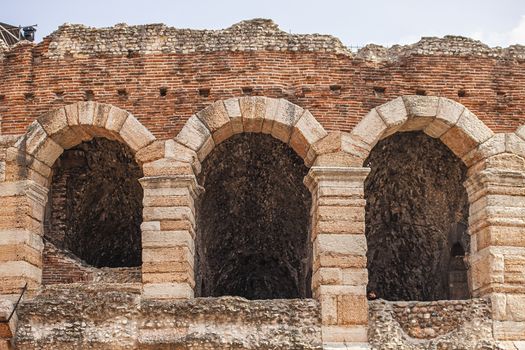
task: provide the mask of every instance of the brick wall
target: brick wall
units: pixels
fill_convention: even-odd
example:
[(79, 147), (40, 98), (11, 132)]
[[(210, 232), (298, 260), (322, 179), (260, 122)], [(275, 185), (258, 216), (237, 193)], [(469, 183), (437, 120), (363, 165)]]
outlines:
[(243, 23), (223, 31), (201, 31), (179, 30), (162, 26), (145, 26), (93, 29), (80, 26), (64, 26), (39, 44), (22, 43), (8, 50), (0, 51), (0, 106), (1, 134), (22, 134), (28, 124), (41, 114), (64, 105), (86, 99), (109, 103), (130, 111), (159, 138), (173, 137), (191, 115), (217, 100), (244, 95), (262, 95), (270, 97), (282, 97), (310, 110), (326, 129), (349, 131), (372, 108), (400, 95), (417, 94), (444, 96), (458, 101), (468, 107), (495, 132), (512, 131), (523, 122), (525, 70), (525, 50), (518, 46), (505, 49), (491, 49), (476, 41), (454, 37), (439, 39), (426, 39), (415, 45), (388, 49), (369, 45), (357, 55), (347, 51), (336, 38), (314, 35), (287, 35), (269, 21)]

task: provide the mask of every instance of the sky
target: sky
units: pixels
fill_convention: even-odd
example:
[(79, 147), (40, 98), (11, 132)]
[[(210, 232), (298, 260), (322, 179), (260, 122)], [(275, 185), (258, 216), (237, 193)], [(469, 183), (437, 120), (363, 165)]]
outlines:
[(275, 21), (282, 30), (293, 33), (311, 33), (330, 34), (336, 36), (347, 46), (362, 46), (371, 43), (387, 46), (395, 44), (408, 44), (416, 42), (423, 36), (461, 35), (480, 40), (489, 45), (505, 47), (514, 44), (525, 44), (525, 0), (369, 0), (365, 1), (349, 0), (223, 0), (149, 0), (145, 1), (131, 0), (52, 0), (22, 1), (0, 0), (0, 22), (21, 26), (38, 24), (36, 40), (40, 40), (64, 23), (78, 23), (96, 27), (105, 27), (120, 23), (137, 24), (162, 23), (179, 28), (206, 29), (221, 29), (243, 20), (255, 18), (269, 18)]

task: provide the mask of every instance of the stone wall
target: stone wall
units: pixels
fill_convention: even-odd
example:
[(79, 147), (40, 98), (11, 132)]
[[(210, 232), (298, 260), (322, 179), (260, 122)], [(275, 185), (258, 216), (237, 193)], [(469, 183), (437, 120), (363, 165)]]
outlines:
[(377, 350), (395, 349), (399, 350), (440, 349), (504, 349), (503, 345), (494, 340), (492, 333), (492, 323), (490, 303), (482, 299), (473, 299), (460, 301), (406, 302), (390, 302), (379, 300), (370, 302), (369, 313), (370, 328), (369, 339), (372, 349)]
[(130, 349), (269, 349), (321, 349), (320, 316), (318, 303), (310, 299), (298, 300), (248, 301), (242, 298), (227, 297), (221, 298), (199, 298), (186, 301), (148, 301), (141, 298), (139, 286), (130, 284), (119, 286), (90, 286), (71, 285), (67, 288), (59, 287), (48, 287), (36, 298), (20, 305), (18, 313), (18, 329), (15, 340), (17, 349), (72, 349), (86, 348), (95, 349), (121, 348)]

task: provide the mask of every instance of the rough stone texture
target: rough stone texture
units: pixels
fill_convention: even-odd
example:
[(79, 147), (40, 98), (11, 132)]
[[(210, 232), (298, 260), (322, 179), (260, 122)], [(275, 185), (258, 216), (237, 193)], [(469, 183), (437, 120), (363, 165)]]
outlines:
[(308, 219), (310, 208), (310, 194), (302, 182), (307, 170), (302, 161), (288, 146), (265, 134), (239, 134), (218, 145), (203, 163), (203, 169), (198, 180), (206, 191), (201, 195), (197, 211), (197, 240), (198, 263), (197, 294), (205, 296), (237, 295), (253, 299), (310, 297), (311, 259), (311, 245), (309, 240)]
[(108, 267), (139, 266), (141, 262), (141, 239), (140, 224), (142, 220), (142, 189), (138, 181), (142, 176), (142, 171), (135, 162), (131, 153), (127, 148), (118, 142), (97, 138), (65, 151), (55, 165), (50, 193), (47, 219), (45, 225), (45, 237), (56, 246), (70, 251), (90, 265), (98, 267)]
[(405, 350), (429, 350), (462, 349), (466, 350), (495, 349), (506, 349), (494, 339), (492, 333), (492, 324), (490, 304), (482, 299), (473, 299), (466, 301), (403, 302), (389, 302), (382, 300), (370, 302), (369, 313), (370, 326), (369, 339), (372, 350), (384, 350), (388, 349)]
[(16, 340), (17, 349), (76, 349), (200, 349), (316, 349), (321, 350), (320, 318), (318, 302), (310, 299), (294, 300), (251, 301), (236, 297), (212, 298), (199, 298), (186, 301), (151, 301), (142, 299), (137, 285), (123, 285), (119, 287), (101, 284), (92, 286), (70, 285), (66, 288), (48, 287), (37, 297), (20, 305), (18, 312), (19, 324)]
[[(468, 201), (466, 191), (462, 184), (465, 179), (466, 170), (463, 164), (439, 141), (419, 132), (396, 134), (379, 142), (371, 152), (365, 164), (371, 167), (371, 171), (365, 183), (366, 209), (366, 232), (368, 248), (369, 291), (374, 291), (378, 297), (390, 300), (431, 300), (468, 297), (466, 269), (461, 260), (469, 250), (469, 237), (466, 231), (468, 219)], [(459, 293), (454, 288), (463, 288), (464, 293)], [(460, 285), (448, 287), (455, 282)]]

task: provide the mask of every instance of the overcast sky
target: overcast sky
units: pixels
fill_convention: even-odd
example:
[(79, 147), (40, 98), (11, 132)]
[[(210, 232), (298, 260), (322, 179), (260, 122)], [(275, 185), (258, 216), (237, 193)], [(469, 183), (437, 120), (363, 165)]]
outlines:
[(363, 45), (370, 43), (385, 45), (414, 43), (422, 36), (443, 36), (449, 34), (468, 36), (481, 40), (491, 46), (506, 46), (517, 43), (525, 44), (525, 0), (368, 0), (364, 1), (340, 0), (293, 0), (232, 0), (226, 1), (214, 0), (151, 0), (147, 1), (129, 0), (59, 0), (15, 1), (1, 0), (0, 21), (15, 25), (27, 25), (38, 24), (37, 39), (39, 41), (63, 23), (79, 23), (96, 27), (105, 27), (124, 22), (130, 24), (164, 23), (178, 28), (215, 29), (225, 28), (244, 19), (259, 18), (272, 18), (283, 30), (294, 33), (317, 33), (334, 35), (347, 45)]

